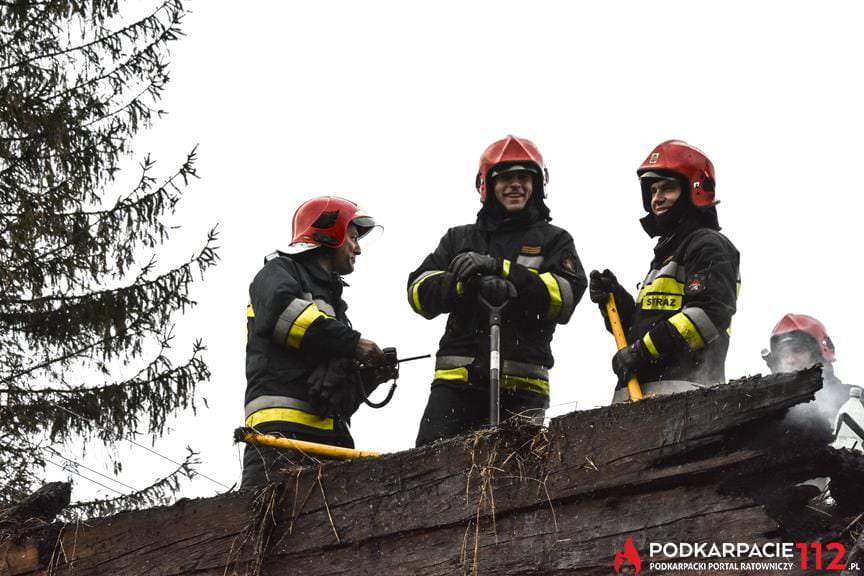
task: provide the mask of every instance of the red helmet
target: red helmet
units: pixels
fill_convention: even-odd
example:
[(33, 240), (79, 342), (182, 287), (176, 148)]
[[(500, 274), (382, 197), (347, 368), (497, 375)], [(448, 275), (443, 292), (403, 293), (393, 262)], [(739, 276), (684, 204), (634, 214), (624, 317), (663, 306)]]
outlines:
[(491, 170), (501, 164), (507, 164), (514, 168), (535, 172), (535, 187), (538, 183), (543, 198), (546, 197), (545, 186), (548, 182), (548, 174), (542, 156), (534, 143), (526, 139), (508, 135), (506, 138), (496, 141), (487, 148), (481, 157), (475, 182), (475, 186), (480, 194), (481, 202), (485, 202), (487, 191), (487, 184), (491, 177), (498, 174), (490, 175)]
[(795, 333), (803, 333), (812, 338), (818, 345), (820, 349), (822, 359), (829, 363), (835, 361), (835, 348), (823, 324), (816, 319), (810, 316), (798, 314), (786, 314), (774, 328), (772, 332), (771, 339), (773, 344), (784, 335)]
[(643, 198), (643, 205), (646, 212), (650, 212), (650, 176), (663, 177), (673, 173), (684, 178), (688, 183), (691, 202), (696, 208), (703, 208), (713, 206), (717, 203), (715, 199), (715, 174), (713, 165), (706, 155), (698, 149), (680, 140), (668, 140), (656, 146), (636, 172), (642, 184)]
[(290, 252), (297, 253), (323, 246), (331, 248), (339, 248), (344, 242), (349, 224), (354, 223), (359, 229), (360, 237), (364, 236), (376, 226), (373, 218), (365, 213), (354, 203), (348, 200), (337, 197), (324, 196), (311, 199), (302, 204), (295, 212), (292, 224), (292, 239)]

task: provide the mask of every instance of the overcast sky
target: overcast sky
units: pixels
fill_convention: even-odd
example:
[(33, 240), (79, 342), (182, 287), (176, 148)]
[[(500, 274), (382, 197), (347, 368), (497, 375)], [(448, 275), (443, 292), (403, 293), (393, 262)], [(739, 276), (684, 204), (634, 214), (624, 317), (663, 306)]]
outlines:
[[(365, 336), (407, 355), (436, 352), (445, 319), (426, 320), (412, 313), (405, 296), (406, 277), (435, 246), (448, 227), (473, 221), (481, 203), (473, 185), (479, 156), (488, 144), (511, 133), (536, 142), (551, 173), (547, 199), (555, 224), (570, 231), (585, 269), (611, 268), (632, 292), (648, 270), (653, 244), (637, 222), (643, 214), (635, 170), (657, 143), (675, 137), (700, 147), (716, 165), (720, 224), (741, 253), (742, 286), (726, 370), (729, 379), (767, 371), (760, 356), (775, 323), (787, 312), (812, 314), (824, 322), (837, 347), (836, 374), (847, 382), (861, 382), (864, 360), (859, 350), (861, 311), (854, 297), (859, 279), (864, 146), (861, 10), (859, 3), (743, 2), (434, 2), (265, 2), (243, 3), (192, 1), (183, 41), (173, 44), (172, 81), (162, 105), (171, 113), (135, 142), (140, 152), (150, 151), (166, 172), (198, 143), (200, 180), (191, 186), (175, 220), (184, 226), (160, 256), (167, 265), (187, 258), (212, 224), (221, 224), (221, 262), (193, 291), (201, 305), (179, 322), (178, 356), (193, 336), (205, 338), (213, 379), (200, 387), (210, 406), (182, 416), (156, 449), (181, 460), (187, 444), (203, 454), (202, 472), (229, 485), (240, 479), (240, 464), (231, 431), (243, 421), (245, 314), (249, 284), (266, 254), (289, 243), (292, 212), (303, 200), (316, 195), (340, 195), (359, 202), (385, 226), (385, 234), (360, 257), (345, 294), (353, 324)], [(615, 383), (609, 364), (615, 348), (597, 309), (586, 296), (567, 325), (558, 328), (553, 345), (551, 416), (608, 404)], [(433, 363), (429, 360), (405, 364), (394, 401), (381, 411), (362, 407), (352, 422), (357, 448), (390, 452), (412, 447), (431, 381)], [(122, 478), (139, 487), (168, 472), (173, 466), (135, 448)], [(183, 496), (210, 496), (217, 487), (203, 478), (184, 485)], [(91, 497), (94, 489), (80, 484), (74, 497)]]

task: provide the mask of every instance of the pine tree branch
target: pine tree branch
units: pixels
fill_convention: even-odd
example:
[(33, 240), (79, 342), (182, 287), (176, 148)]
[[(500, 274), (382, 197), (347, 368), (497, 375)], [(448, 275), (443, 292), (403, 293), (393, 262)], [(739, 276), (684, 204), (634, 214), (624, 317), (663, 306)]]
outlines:
[[(170, 313), (178, 308), (165, 309), (165, 301), (142, 310), (137, 318), (134, 317), (113, 335), (96, 338), (81, 346), (15, 372), (0, 379), (0, 385), (6, 385), (18, 379), (44, 369), (57, 365), (64, 366), (71, 360), (82, 356), (100, 345), (105, 347), (106, 354), (110, 354), (112, 341), (117, 341), (122, 345), (125, 341), (128, 346), (137, 347), (145, 335), (153, 332), (151, 325), (155, 314), (157, 320), (161, 317), (164, 323)], [(207, 245), (195, 256), (182, 266), (160, 277), (176, 279), (176, 276), (181, 276), (181, 282), (186, 283), (191, 282), (191, 270), (193, 265), (197, 265), (200, 272), (214, 264), (217, 256), (211, 244), (217, 237), (214, 229), (208, 237)], [(181, 309), (196, 304), (192, 301), (177, 294), (174, 301)], [(36, 327), (45, 325), (44, 320), (36, 323)], [(134, 285), (126, 290), (135, 289)], [(150, 281), (151, 285), (156, 281)]]
[(152, 25), (152, 21), (161, 22), (157, 14), (171, 5), (174, 10), (182, 10), (179, 0), (166, 0), (161, 6), (148, 16), (144, 18), (108, 34), (104, 36), (97, 38), (83, 44), (44, 54), (40, 54), (17, 62), (0, 67), (0, 72), (22, 66), (42, 59), (53, 58), (75, 52), (81, 51), (99, 45), (105, 44), (119, 37), (127, 35), (140, 28), (145, 27), (149, 24)]
[[(176, 40), (180, 30), (177, 26), (182, 22), (182, 14), (174, 13), (172, 22), (165, 26), (163, 32), (153, 41), (136, 52), (129, 58), (113, 69), (100, 75), (42, 99), (40, 100), (45, 103), (79, 91), (84, 88), (92, 86), (104, 80), (118, 76), (125, 75), (131, 66), (141, 61), (145, 61), (154, 58), (154, 67), (157, 71), (164, 66), (158, 59), (160, 47), (168, 41)], [(161, 84), (157, 85), (160, 92), (167, 79), (166, 77)]]

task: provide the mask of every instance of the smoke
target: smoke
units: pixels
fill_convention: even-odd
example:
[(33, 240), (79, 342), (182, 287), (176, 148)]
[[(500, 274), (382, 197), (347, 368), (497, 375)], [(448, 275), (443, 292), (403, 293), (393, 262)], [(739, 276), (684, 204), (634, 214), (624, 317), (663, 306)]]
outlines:
[[(849, 399), (849, 386), (842, 383), (834, 374), (832, 365), (822, 365), (823, 387), (816, 392), (812, 401), (794, 406), (790, 408), (783, 421), (791, 426), (812, 430), (833, 439), (834, 423), (841, 406)], [(798, 366), (790, 362), (778, 357), (773, 372), (794, 372)], [(782, 369), (783, 366), (789, 366), (789, 369)]]

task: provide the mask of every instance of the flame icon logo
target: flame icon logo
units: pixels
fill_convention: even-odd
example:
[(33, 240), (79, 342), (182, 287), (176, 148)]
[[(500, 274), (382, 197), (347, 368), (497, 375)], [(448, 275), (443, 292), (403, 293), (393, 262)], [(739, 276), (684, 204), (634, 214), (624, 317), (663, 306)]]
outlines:
[(613, 567), (616, 574), (620, 574), (622, 566), (623, 566), (625, 561), (629, 562), (633, 566), (635, 570), (634, 574), (637, 575), (641, 572), (641, 559), (631, 537), (628, 537), (624, 545), (623, 551), (616, 551), (614, 558)]

